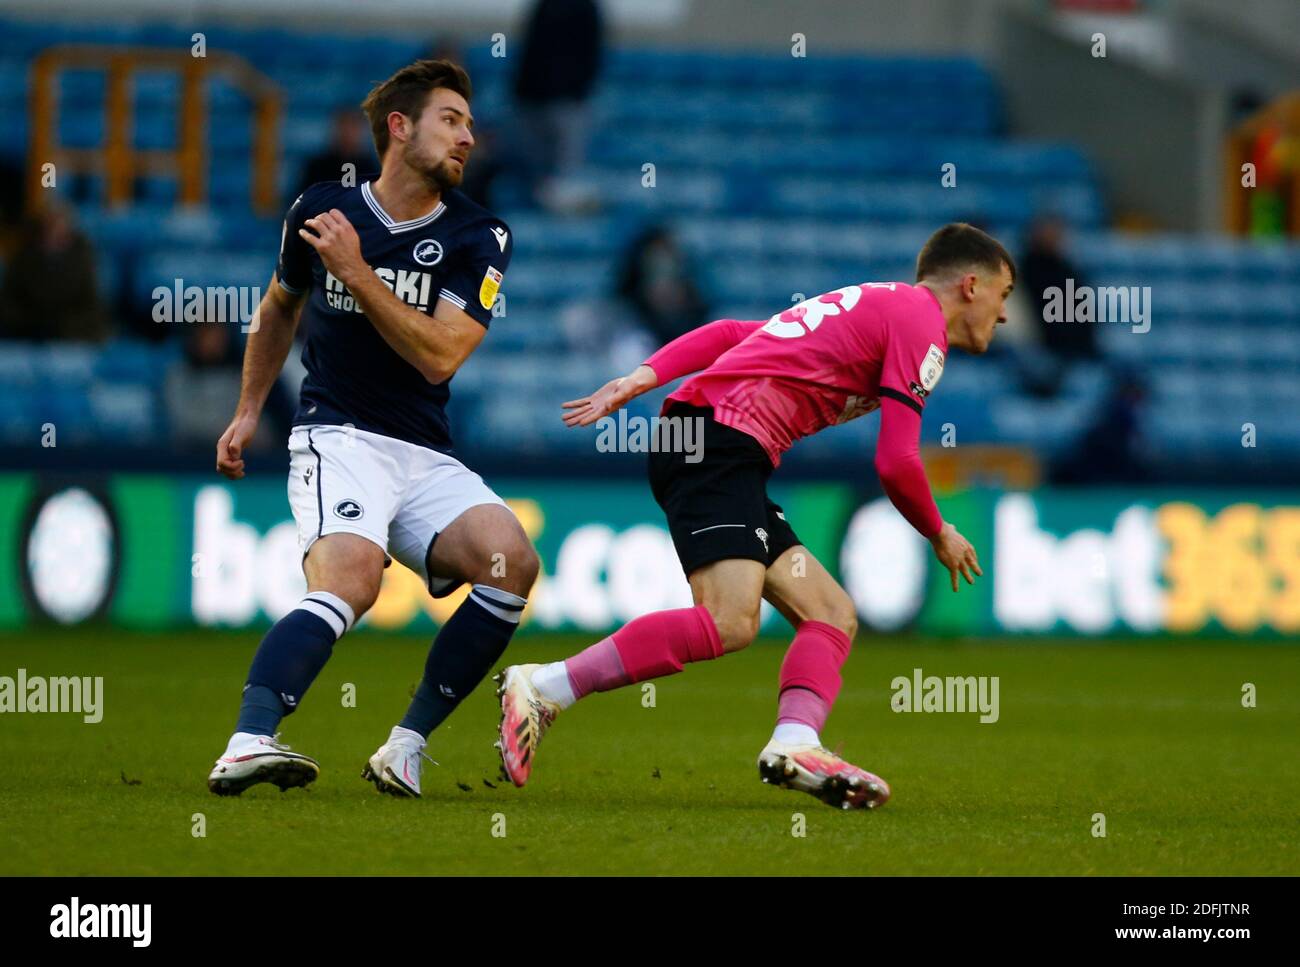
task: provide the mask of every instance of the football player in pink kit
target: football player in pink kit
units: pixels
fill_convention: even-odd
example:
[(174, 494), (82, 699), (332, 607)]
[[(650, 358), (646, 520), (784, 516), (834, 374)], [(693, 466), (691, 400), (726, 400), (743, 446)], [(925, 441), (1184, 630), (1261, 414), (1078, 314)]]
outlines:
[(880, 408), (882, 420), (874, 461), (884, 490), (903, 516), (930, 541), (956, 592), (959, 579), (982, 575), (974, 549), (938, 512), (918, 453), (921, 413), (943, 370), (949, 346), (983, 354), (992, 339), (1015, 280), (1014, 262), (1001, 244), (977, 228), (957, 222), (933, 234), (917, 257), (917, 283), (854, 284), (809, 300), (765, 321), (718, 320), (672, 341), (625, 378), (615, 379), (590, 396), (564, 404), (566, 424), (585, 427), (654, 387), (697, 372), (665, 401), (663, 416), (702, 419), (703, 457), (692, 463), (683, 452), (652, 452), (648, 471), (654, 495), (664, 512), (697, 606), (643, 615), (565, 662), (510, 666), (499, 675), (502, 716), (499, 744), (505, 774), (519, 787), (529, 778), (540, 739), (559, 712), (586, 695), (682, 671), (685, 663), (713, 659), (748, 646), (758, 632), (761, 600), (766, 598), (797, 630), (781, 668), (777, 726), (757, 762), (763, 781), (808, 792), (829, 805), (850, 809), (879, 807), (891, 796), (887, 782), (825, 750), (819, 736), (840, 688), (842, 667), (857, 628), (853, 600), (799, 541), (781, 509), (767, 497), (766, 482), (785, 450), (801, 437)]

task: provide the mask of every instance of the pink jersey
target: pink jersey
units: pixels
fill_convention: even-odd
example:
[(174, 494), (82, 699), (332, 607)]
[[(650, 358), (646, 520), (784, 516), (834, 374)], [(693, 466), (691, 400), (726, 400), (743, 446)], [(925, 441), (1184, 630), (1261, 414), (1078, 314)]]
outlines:
[[(919, 415), (943, 372), (947, 348), (946, 323), (937, 299), (927, 288), (893, 282), (851, 285), (805, 301), (761, 323), (732, 323), (751, 330), (668, 398), (667, 407), (674, 400), (713, 408), (716, 421), (756, 437), (777, 466), (783, 453), (798, 439), (880, 408), (882, 396), (904, 403)], [(655, 356), (648, 363), (659, 372)]]

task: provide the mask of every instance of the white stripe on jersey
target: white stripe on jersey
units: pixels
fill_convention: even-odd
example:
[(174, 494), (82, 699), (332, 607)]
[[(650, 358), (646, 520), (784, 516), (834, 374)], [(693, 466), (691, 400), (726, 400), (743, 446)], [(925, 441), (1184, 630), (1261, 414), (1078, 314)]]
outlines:
[(446, 299), (454, 304), (459, 308), (464, 309), (466, 306), (466, 301), (451, 291), (444, 288), (439, 291), (440, 297)]
[(445, 203), (440, 201), (433, 211), (419, 218), (403, 221), (395, 221), (382, 207), (372, 194), (369, 180), (361, 185), (362, 196), (367, 205), (380, 221), (394, 234), (410, 231), (430, 224), (440, 216), (446, 209)]

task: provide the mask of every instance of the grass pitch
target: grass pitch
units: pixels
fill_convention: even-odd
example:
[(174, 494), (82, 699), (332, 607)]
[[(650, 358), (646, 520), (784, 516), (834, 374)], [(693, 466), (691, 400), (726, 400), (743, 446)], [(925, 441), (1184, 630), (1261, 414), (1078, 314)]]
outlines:
[[(895, 798), (877, 812), (837, 812), (802, 794), (763, 786), (754, 762), (771, 729), (783, 642), (758, 642), (747, 651), (656, 682), (653, 708), (639, 686), (590, 698), (562, 716), (544, 741), (531, 785), (521, 791), (498, 779), (493, 739), (498, 715), (489, 681), (432, 737), (422, 801), (384, 798), (359, 777), (363, 764), (401, 714), (423, 666), (426, 640), (359, 632), (346, 637), (298, 712), (286, 721), (282, 739), (322, 762), (322, 777), (306, 791), (256, 787), (231, 800), (209, 795), (204, 779), (235, 721), (239, 688), (259, 635), (246, 633), (136, 634), (107, 629), (26, 633), (0, 638), (0, 674), (104, 676), (104, 719), (93, 726), (74, 714), (0, 714), (0, 874), (1272, 874), (1300, 873), (1297, 811), (1300, 789), (1300, 651), (1284, 645), (1000, 641), (956, 644), (909, 637), (861, 637), (845, 670), (845, 687), (823, 738), (847, 757), (891, 781)], [(918, 666), (928, 675), (999, 675), (1000, 719), (981, 725), (976, 714), (894, 713), (889, 682)], [(588, 642), (554, 637), (515, 641), (511, 661), (560, 659)], [(1243, 683), (1257, 687), (1257, 708), (1242, 707)], [(346, 683), (355, 685), (356, 707), (342, 704)], [(1093, 836), (1098, 812), (1105, 815), (1105, 837)]]

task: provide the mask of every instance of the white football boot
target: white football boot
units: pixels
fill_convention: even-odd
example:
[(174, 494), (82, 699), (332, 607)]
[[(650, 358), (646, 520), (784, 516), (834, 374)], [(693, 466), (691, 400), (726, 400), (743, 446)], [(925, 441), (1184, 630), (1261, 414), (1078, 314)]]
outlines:
[(319, 766), (315, 759), (291, 751), (288, 746), (278, 742), (278, 733), (275, 737), (237, 732), (232, 736), (224, 753), (216, 762), (208, 778), (208, 787), (212, 793), (223, 796), (237, 796), (250, 786), (264, 782), (276, 785), (283, 791), (289, 788), (306, 786), (319, 776)]
[(537, 664), (526, 664), (507, 667), (493, 679), (498, 685), (497, 693), (501, 702), (501, 718), (496, 745), (501, 757), (502, 777), (511, 780), (517, 788), (524, 786), (529, 779), (540, 740), (561, 710), (559, 705), (544, 698), (533, 683), (532, 676), (543, 665)]
[(401, 797), (420, 798), (421, 757), (437, 765), (424, 751), (427, 741), (418, 733), (396, 725), (391, 731), (389, 739), (370, 758), (362, 774), (363, 778), (373, 783), (379, 792)]
[(818, 745), (792, 745), (772, 739), (760, 754), (758, 761), (759, 774), (763, 782), (808, 793), (828, 805), (843, 809), (873, 809), (885, 804), (891, 796), (890, 787), (883, 779), (846, 761), (839, 756)]

